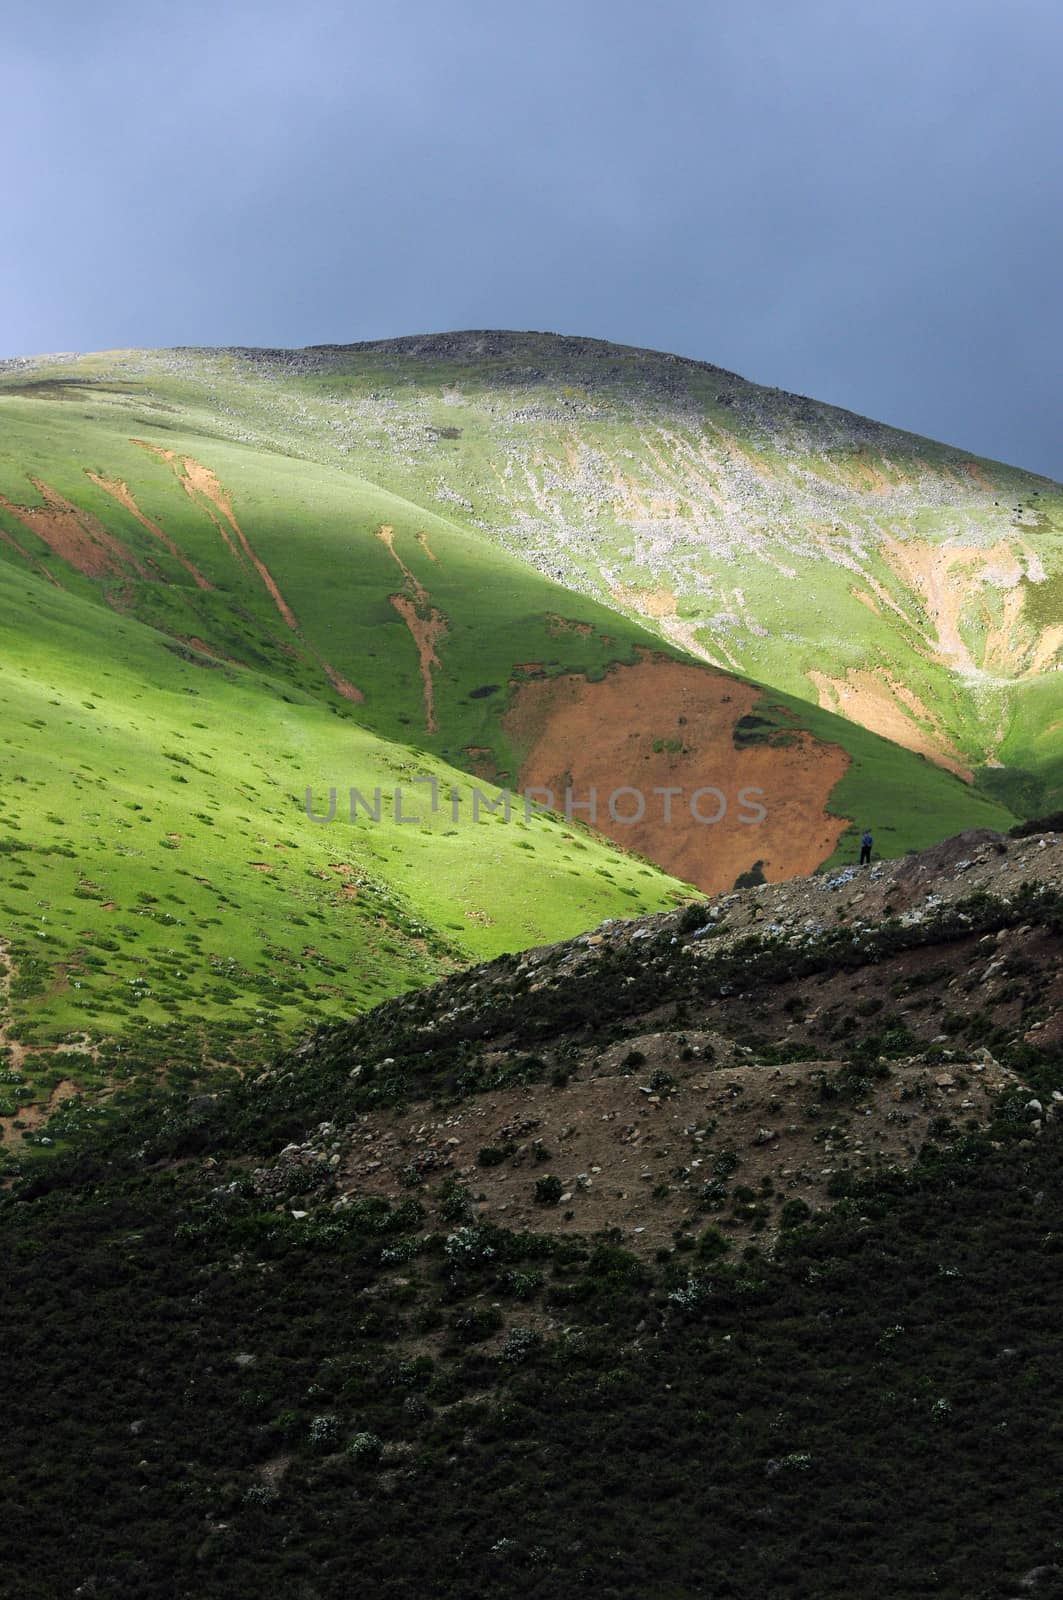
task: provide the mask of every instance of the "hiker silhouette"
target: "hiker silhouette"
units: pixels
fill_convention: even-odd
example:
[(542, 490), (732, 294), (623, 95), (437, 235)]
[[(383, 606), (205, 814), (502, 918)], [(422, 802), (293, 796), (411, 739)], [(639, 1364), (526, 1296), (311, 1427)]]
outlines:
[(870, 830), (865, 829), (862, 836), (859, 863), (861, 866), (870, 864), (873, 844), (873, 837)]

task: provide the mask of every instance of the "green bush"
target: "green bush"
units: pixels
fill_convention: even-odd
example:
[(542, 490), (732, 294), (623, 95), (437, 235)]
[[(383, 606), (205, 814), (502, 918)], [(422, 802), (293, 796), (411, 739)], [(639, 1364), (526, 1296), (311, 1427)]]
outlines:
[(564, 1187), (560, 1179), (554, 1175), (547, 1175), (536, 1180), (534, 1198), (537, 1205), (552, 1207), (558, 1204), (564, 1191)]
[(680, 914), (677, 924), (678, 930), (681, 934), (691, 932), (705, 924), (708, 901), (695, 901), (687, 905)]
[(354, 1435), (347, 1443), (345, 1454), (360, 1465), (370, 1466), (379, 1461), (383, 1451), (383, 1441), (375, 1434), (365, 1430)]

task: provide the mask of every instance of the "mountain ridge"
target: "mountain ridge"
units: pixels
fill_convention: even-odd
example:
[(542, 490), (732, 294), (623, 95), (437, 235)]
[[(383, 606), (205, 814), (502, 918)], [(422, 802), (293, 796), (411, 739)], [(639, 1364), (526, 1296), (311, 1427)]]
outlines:
[[(1052, 808), (1063, 789), (1061, 678), (1054, 670), (1057, 510), (1011, 471), (1007, 504), (954, 463), (970, 458), (915, 440), (915, 466), (853, 445), (846, 422), (700, 363), (571, 338), (471, 333), (299, 354), (124, 352), (8, 363), (0, 369), (0, 598), (5, 626), (1, 929), (15, 972), (5, 1006), (34, 1072), (0, 1099), (1, 1117), (49, 1104), (78, 1039), (82, 1088), (107, 1089), (129, 1047), (145, 1076), (270, 1050), (316, 1006), (356, 1008), (478, 955), (691, 893), (851, 860), (864, 825), (891, 856), (970, 826), (1001, 827)], [(421, 778), (449, 787), (548, 791), (556, 813), (528, 835), (496, 827), (489, 852), (441, 810), (415, 831), (388, 815), (377, 833), (299, 821), (304, 792)], [(603, 796), (593, 837), (564, 815), (566, 794), (585, 804), (593, 786)], [(729, 808), (717, 827), (691, 823), (689, 797), (716, 792)], [(625, 788), (648, 803), (645, 823), (611, 817), (609, 797)], [(838, 528), (817, 533), (801, 511), (811, 493), (836, 507)], [(767, 820), (747, 827), (735, 803), (741, 788), (757, 789)], [(1000, 684), (965, 679), (965, 659), (1004, 664)], [(916, 613), (921, 584), (941, 597), (936, 624)], [(677, 822), (650, 799), (671, 789), (683, 796)], [(178, 1020), (193, 993), (202, 1010), (191, 1033)]]
[[(1052, 805), (1061, 767), (1026, 738), (1025, 684), (1042, 678), (1063, 651), (1061, 491), (1051, 480), (687, 358), (568, 336), (471, 331), (277, 351), (247, 347), (119, 355), (106, 359), (144, 380), (180, 381), (214, 406), (210, 427), (233, 432), (227, 414), (245, 419), (237, 433), (276, 449), (359, 471), (416, 504), (440, 506), (456, 522), (701, 657), (848, 716), (1014, 799), (1049, 772), (1040, 807)], [(797, 576), (802, 599), (784, 593)]]

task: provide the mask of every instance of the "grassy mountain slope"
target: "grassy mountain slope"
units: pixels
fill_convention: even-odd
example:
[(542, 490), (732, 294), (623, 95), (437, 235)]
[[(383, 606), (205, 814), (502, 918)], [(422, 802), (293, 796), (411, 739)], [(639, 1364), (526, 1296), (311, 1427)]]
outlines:
[[(69, 1148), (0, 1202), (7, 1289), (0, 1310), (9, 1385), (3, 1441), (5, 1592), (20, 1600), (70, 1593), (132, 1597), (252, 1594), (268, 1584), (304, 1600), (348, 1595), (353, 1571), (379, 1595), (665, 1596), (994, 1600), (1059, 1593), (1058, 1484), (1045, 1466), (1058, 1446), (1063, 1005), (1063, 835), (1006, 840), (978, 831), (901, 862), (748, 892), (477, 967), (313, 1036), (266, 1071), (207, 1095), (167, 1094), (94, 1131), (68, 1110)], [(93, 1319), (70, 1317), (71, 1295), (92, 1296)]]
[[(102, 613), (80, 597), (8, 568), (0, 592), (3, 794), (0, 800), (0, 943), (9, 973), (0, 1038), (8, 1053), (0, 1111), (32, 1129), (55, 1096), (161, 1070), (257, 1060), (322, 1015), (342, 1016), (471, 959), (580, 928), (603, 916), (672, 903), (684, 890), (653, 867), (551, 817), (472, 817), (470, 780), (433, 755), (417, 755), (355, 724), (291, 683), (184, 648), (132, 618)], [(395, 821), (394, 790), (417, 776), (435, 776), (444, 802), (433, 816), (427, 786), (407, 787), (404, 814), (421, 816), (417, 826)], [(350, 820), (347, 791), (352, 783), (368, 798), (381, 786), (381, 821)], [(336, 820), (320, 825), (307, 816), (305, 789), (313, 781), (315, 814), (327, 815), (329, 786), (339, 788)], [(449, 796), (460, 791), (457, 826)]]
[[(883, 780), (928, 801), (890, 807), (893, 849), (919, 846), (957, 826), (1007, 821), (1005, 814), (886, 742), (852, 734), (846, 720), (819, 715), (785, 692), (768, 702), (617, 613), (544, 577), (450, 514), (405, 498), (351, 470), (280, 453), (283, 440), (233, 444), (235, 407), (202, 380), (198, 396), (167, 374), (110, 383), (6, 380), (0, 462), (0, 558), (233, 662), (278, 676), (352, 714), (365, 727), (506, 783), (529, 782), (543, 725), (543, 680), (570, 677), (583, 711), (549, 744), (557, 771), (584, 792), (594, 765), (602, 782), (639, 783), (646, 758), (656, 779), (725, 785), (742, 776), (735, 752), (755, 741), (740, 719), (754, 714), (769, 726), (779, 704), (797, 754), (774, 742), (765, 804), (776, 807), (778, 836), (769, 849), (730, 816), (681, 870), (707, 888), (723, 888), (761, 857), (775, 878), (829, 857), (842, 835), (823, 821), (827, 813), (861, 824), (878, 810)], [(797, 770), (826, 743), (846, 753), (805, 784), (807, 809), (824, 831), (814, 860), (786, 858), (805, 819), (784, 816), (786, 796), (804, 783)], [(601, 693), (586, 688), (612, 669), (617, 673), (628, 730), (642, 742), (624, 752), (595, 748)], [(637, 840), (639, 848), (673, 870), (674, 829), (660, 827)], [(658, 654), (638, 674), (625, 671), (656, 646)], [(713, 861), (727, 832), (726, 877)], [(847, 788), (841, 809), (831, 795), (844, 771)], [(260, 405), (281, 392), (293, 407), (298, 400), (277, 382)], [(313, 415), (313, 436), (329, 434), (324, 417)]]
[[(920, 756), (786, 691), (720, 670), (587, 593), (573, 593), (462, 503), (450, 481), (530, 482), (497, 447), (495, 425), (553, 439), (551, 418), (505, 419), (548, 379), (484, 357), (480, 425), (447, 421), (469, 408), (433, 356), (372, 352), (287, 356), (170, 352), (5, 363), (0, 371), (0, 808), (1, 1045), (11, 1057), (0, 1108), (34, 1138), (42, 1116), (73, 1090), (217, 1060), (256, 1061), (313, 1016), (345, 1014), (470, 959), (573, 933), (601, 918), (667, 905), (684, 882), (719, 891), (746, 873), (772, 881), (852, 856), (854, 834), (870, 820), (883, 855), (926, 845), (961, 826), (1004, 826), (1042, 795), (1053, 767), (1054, 678), (1030, 681), (1025, 722), (1010, 725), (1017, 766), (998, 769), (995, 798)], [(598, 824), (629, 856), (565, 819), (470, 823), (469, 777), (502, 784), (600, 795)], [(349, 786), (367, 795), (435, 775), (443, 801), (422, 826), (404, 826), (386, 801), (381, 825), (342, 821)], [(616, 785), (680, 793), (674, 817), (654, 798), (639, 823), (610, 818), (606, 800)], [(609, 382), (639, 406), (654, 389), (623, 354)], [(719, 822), (692, 826), (687, 796), (717, 788), (728, 810)], [(322, 805), (337, 788), (341, 820), (319, 828), (303, 812), (307, 787)], [(754, 791), (766, 814), (753, 826), (738, 808), (741, 791)], [(454, 783), (467, 795), (457, 820), (445, 798)], [(1027, 749), (1041, 766), (1023, 777)]]
[[(1059, 484), (800, 397), (755, 385), (707, 364), (595, 341), (539, 334), (465, 333), (297, 351), (134, 352), (8, 365), (7, 390), (113, 413), (138, 395), (147, 403), (169, 403), (198, 427), (344, 468), (482, 535), (568, 586), (641, 620), (661, 635), (721, 665), (842, 714), (960, 772), (991, 777), (1002, 760), (1051, 804), (1054, 784), (1027, 733), (1031, 716), (1054, 718), (1063, 697), (1063, 503)], [(1049, 702), (1028, 690), (1047, 675), (1054, 686)]]

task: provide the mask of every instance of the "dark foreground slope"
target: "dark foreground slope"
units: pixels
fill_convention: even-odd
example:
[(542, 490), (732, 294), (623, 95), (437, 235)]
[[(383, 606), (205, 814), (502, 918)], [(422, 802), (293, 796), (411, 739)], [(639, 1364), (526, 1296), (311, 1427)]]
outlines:
[(267, 1585), (303, 1600), (370, 1589), (381, 1596), (921, 1596), (997, 1599), (1062, 1592), (1058, 1478), (1063, 1185), (1055, 1095), (1063, 1098), (1063, 840), (1048, 832), (1014, 840), (978, 833), (868, 874), (746, 891), (705, 908), (608, 926), (572, 944), (494, 962), (317, 1035), (256, 1080), (137, 1113), (127, 1128), (73, 1136), (74, 1151), (32, 1176), (0, 1212), (5, 1263), (4, 1594), (248, 1597)]

